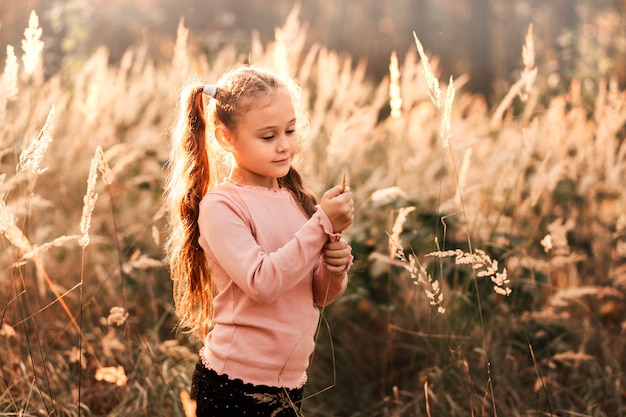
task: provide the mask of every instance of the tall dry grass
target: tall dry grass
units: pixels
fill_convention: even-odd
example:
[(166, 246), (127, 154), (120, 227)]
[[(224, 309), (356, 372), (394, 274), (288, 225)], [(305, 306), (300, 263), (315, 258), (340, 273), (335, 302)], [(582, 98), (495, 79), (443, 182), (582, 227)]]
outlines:
[(305, 51), (306, 28), (294, 10), (271, 43), (263, 45), (254, 34), (250, 52), (228, 47), (213, 56), (200, 55), (182, 21), (171, 45), (171, 62), (153, 61), (144, 44), (128, 50), (119, 64), (109, 63), (106, 48), (95, 51), (83, 65), (43, 78), (41, 70), (41, 35), (33, 15), (26, 29), (23, 50), (9, 45), (0, 88), (0, 228), (3, 251), (0, 280), (0, 415), (119, 415), (182, 416), (199, 342), (175, 331), (170, 280), (162, 262), (165, 225), (162, 192), (168, 138), (178, 86), (194, 73), (211, 82), (230, 65), (243, 61), (272, 65), (299, 78), (305, 90), (311, 132), (298, 162), (314, 190), (320, 192), (347, 173), (359, 208), (355, 225), (346, 233), (357, 256), (347, 295), (324, 311), (329, 326), (322, 326), (304, 406), (306, 416), (506, 416), (549, 415), (624, 416), (626, 215), (624, 195), (626, 92), (611, 80), (596, 79), (592, 91), (575, 81), (562, 95), (542, 90), (532, 51), (532, 30), (527, 34), (519, 79), (499, 106), (492, 109), (479, 97), (463, 92), (465, 76), (442, 76), (436, 57), (419, 43), (402, 55), (390, 52), (390, 77), (377, 83), (367, 78), (365, 62), (316, 45)]

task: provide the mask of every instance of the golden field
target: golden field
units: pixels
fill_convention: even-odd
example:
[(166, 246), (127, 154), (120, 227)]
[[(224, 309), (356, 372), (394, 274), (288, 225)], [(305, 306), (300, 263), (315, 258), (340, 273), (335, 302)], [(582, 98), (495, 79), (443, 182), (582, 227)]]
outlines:
[(347, 174), (358, 208), (354, 225), (345, 233), (356, 258), (347, 295), (324, 310), (303, 409), (305, 416), (626, 416), (626, 135), (626, 93), (613, 79), (574, 80), (559, 92), (538, 81), (531, 27), (520, 50), (519, 79), (496, 106), (462, 90), (467, 78), (440, 74), (437, 58), (415, 37), (415, 48), (390, 54), (388, 77), (376, 83), (366, 76), (366, 63), (317, 45), (305, 50), (306, 29), (294, 11), (268, 45), (254, 38), (250, 52), (227, 46), (211, 57), (200, 54), (187, 43), (189, 33), (182, 22), (172, 43), (171, 61), (154, 61), (143, 44), (129, 49), (118, 64), (110, 64), (106, 48), (95, 51), (85, 63), (45, 77), (35, 14), (25, 32), (24, 49), (8, 55), (0, 83), (0, 236), (4, 255), (0, 259), (0, 416), (185, 416), (186, 395), (200, 342), (176, 328), (168, 270), (163, 262), (167, 224), (162, 194), (178, 88), (193, 75), (211, 83), (228, 67), (244, 61), (271, 66), (295, 76), (303, 86), (310, 127), (298, 164), (317, 195)]

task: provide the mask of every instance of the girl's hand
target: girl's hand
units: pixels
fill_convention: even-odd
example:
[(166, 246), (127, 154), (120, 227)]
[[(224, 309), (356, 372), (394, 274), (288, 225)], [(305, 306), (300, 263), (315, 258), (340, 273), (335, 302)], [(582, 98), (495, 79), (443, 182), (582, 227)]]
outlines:
[(354, 204), (352, 194), (349, 188), (339, 185), (330, 189), (324, 193), (321, 199), (320, 205), (332, 223), (334, 233), (340, 233), (352, 224), (354, 216)]
[(352, 259), (351, 248), (343, 238), (337, 241), (326, 243), (323, 249), (323, 255), (325, 264), (327, 269), (331, 274), (343, 273), (349, 265)]

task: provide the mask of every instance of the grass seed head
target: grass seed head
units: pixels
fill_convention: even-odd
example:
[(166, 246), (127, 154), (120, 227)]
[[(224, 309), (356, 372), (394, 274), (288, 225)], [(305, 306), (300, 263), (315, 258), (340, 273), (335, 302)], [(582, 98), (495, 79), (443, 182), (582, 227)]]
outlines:
[(6, 49), (6, 61), (4, 71), (2, 77), (2, 84), (6, 97), (9, 101), (14, 100), (19, 92), (18, 81), (18, 75), (19, 65), (14, 50), (14, 46), (8, 45)]
[(100, 162), (99, 153), (101, 153), (101, 148), (98, 146), (96, 153), (92, 159), (87, 184), (87, 190), (83, 200), (83, 212), (80, 224), (80, 230), (82, 235), (79, 241), (79, 245), (84, 249), (89, 243), (89, 231), (92, 215), (98, 195), (95, 191), (98, 169)]
[(29, 18), (29, 24), (24, 33), (24, 38), (22, 41), (22, 48), (24, 52), (22, 59), (24, 67), (24, 71), (27, 76), (32, 79), (41, 76), (43, 67), (42, 58), (44, 43), (41, 39), (42, 33), (42, 29), (39, 25), (39, 20), (35, 11), (32, 11)]
[(50, 110), (45, 123), (38, 135), (28, 147), (20, 154), (19, 161), (16, 169), (18, 174), (29, 169), (34, 174), (38, 175), (46, 171), (46, 168), (39, 168), (44, 155), (49, 145), (52, 141), (52, 137), (51, 133), (53, 128), (53, 122), (55, 114), (55, 105), (53, 104)]
[(441, 92), (438, 79), (434, 74), (430, 65), (428, 58), (425, 53), (424, 49), (415, 32), (413, 32), (415, 41), (421, 61), (422, 65), (423, 72), (425, 77), (428, 88), (430, 98), (434, 105), (440, 110), (441, 104)]
[(402, 102), (400, 86), (400, 74), (397, 56), (396, 51), (393, 51), (391, 57), (389, 66), (390, 78), (389, 90), (391, 113), (391, 118), (400, 118), (402, 115)]

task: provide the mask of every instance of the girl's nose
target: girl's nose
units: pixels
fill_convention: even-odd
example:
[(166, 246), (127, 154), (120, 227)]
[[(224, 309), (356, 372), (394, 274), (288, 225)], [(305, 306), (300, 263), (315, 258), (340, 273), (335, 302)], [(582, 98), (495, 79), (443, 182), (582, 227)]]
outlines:
[(277, 148), (278, 152), (282, 152), (290, 150), (291, 146), (289, 139), (286, 135), (281, 135), (278, 139), (277, 144)]

